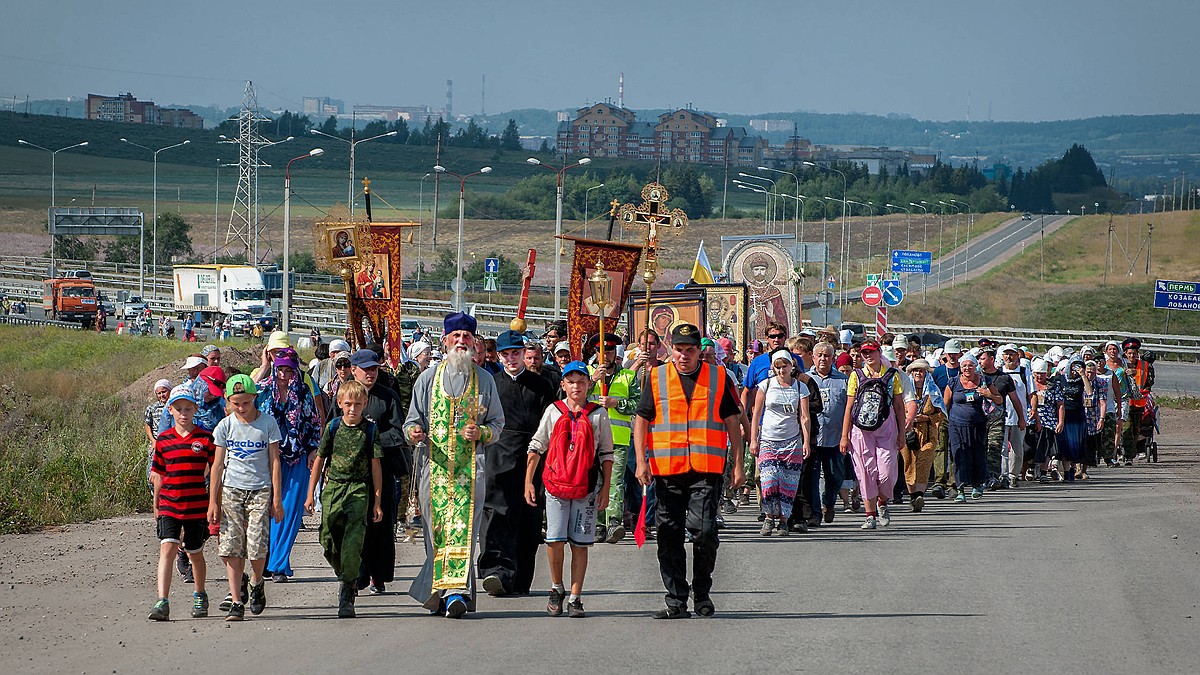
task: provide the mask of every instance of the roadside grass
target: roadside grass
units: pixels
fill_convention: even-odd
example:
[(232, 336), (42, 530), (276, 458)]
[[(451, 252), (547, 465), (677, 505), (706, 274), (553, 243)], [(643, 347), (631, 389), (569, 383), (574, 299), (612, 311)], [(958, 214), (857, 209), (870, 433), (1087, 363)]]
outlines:
[[(1158, 278), (1192, 280), (1200, 278), (1200, 212), (1177, 212), (1165, 214), (1113, 217), (1115, 267), (1105, 283), (1108, 215), (1080, 217), (1046, 239), (1044, 254), (1040, 243), (1032, 244), (1011, 260), (970, 281), (941, 291), (929, 290), (927, 304), (921, 304), (919, 292), (910, 292), (904, 304), (891, 310), (889, 317), (894, 323), (1023, 327), (1072, 330), (1128, 331), (1179, 334), (1200, 334), (1200, 314), (1180, 311), (1167, 312), (1153, 308), (1153, 281)], [(1146, 275), (1144, 243), (1147, 222), (1155, 223), (1150, 274)], [(874, 309), (856, 306), (846, 312), (847, 320), (874, 321)], [(1127, 247), (1131, 261), (1127, 260), (1122, 249)], [(1129, 245), (1125, 245), (1127, 224)]]
[(22, 532), (41, 527), (112, 516), (150, 507), (145, 478), (148, 444), (141, 419), (144, 403), (124, 404), (115, 393), (151, 370), (195, 351), (195, 345), (165, 340), (123, 339), (115, 335), (37, 327), (0, 326), (0, 428), (5, 429), (0, 441), (0, 533)]
[(1200, 410), (1200, 397), (1186, 395), (1178, 396), (1158, 395), (1157, 393), (1154, 397), (1155, 401), (1161, 406), (1169, 408), (1185, 410)]

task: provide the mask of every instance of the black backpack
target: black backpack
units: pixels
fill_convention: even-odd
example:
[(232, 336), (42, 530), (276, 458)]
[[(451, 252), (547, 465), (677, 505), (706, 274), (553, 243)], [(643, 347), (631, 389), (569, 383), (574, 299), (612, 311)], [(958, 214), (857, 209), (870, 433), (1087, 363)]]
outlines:
[(893, 379), (897, 371), (890, 367), (879, 377), (868, 377), (862, 369), (857, 369), (857, 386), (851, 412), (851, 422), (862, 431), (874, 431), (883, 426), (891, 412), (893, 397), (892, 393)]

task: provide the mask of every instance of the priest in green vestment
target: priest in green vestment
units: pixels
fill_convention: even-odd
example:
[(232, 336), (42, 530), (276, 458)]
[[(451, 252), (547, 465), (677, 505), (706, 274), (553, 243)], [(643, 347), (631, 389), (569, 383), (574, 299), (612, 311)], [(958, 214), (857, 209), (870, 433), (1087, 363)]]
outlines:
[(428, 368), (416, 379), (404, 433), (416, 449), (414, 477), (418, 482), (427, 558), (408, 593), (432, 613), (458, 619), (475, 608), (475, 571), (476, 545), (485, 496), (484, 445), (499, 437), (504, 425), (504, 415), (493, 377), (472, 361), (477, 320), (462, 312), (446, 315), (442, 340), (446, 357), (434, 368)]

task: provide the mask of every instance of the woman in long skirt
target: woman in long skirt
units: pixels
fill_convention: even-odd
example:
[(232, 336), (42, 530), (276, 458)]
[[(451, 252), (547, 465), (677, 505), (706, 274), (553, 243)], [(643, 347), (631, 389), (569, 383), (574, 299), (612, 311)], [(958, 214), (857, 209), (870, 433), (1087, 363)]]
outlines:
[(1057, 442), (1060, 465), (1060, 480), (1074, 482), (1076, 475), (1076, 465), (1079, 464), (1079, 473), (1086, 475), (1082, 463), (1087, 425), (1086, 421), (1085, 402), (1093, 396), (1092, 384), (1084, 375), (1085, 366), (1082, 360), (1072, 359), (1067, 368), (1062, 381), (1063, 411), (1062, 430), (1057, 432)]
[(924, 505), (924, 494), (940, 438), (941, 430), (947, 422), (944, 399), (929, 374), (933, 367), (924, 359), (916, 359), (906, 368), (913, 380), (915, 390), (922, 392), (913, 424), (913, 429), (908, 436), (902, 455), (904, 462), (904, 476), (913, 512), (920, 512)]
[(785, 349), (778, 349), (771, 356), (774, 375), (759, 383), (754, 400), (750, 451), (758, 460), (762, 506), (765, 516), (760, 534), (764, 536), (787, 536), (789, 532), (788, 521), (792, 515), (792, 505), (798, 490), (803, 461), (811, 454), (809, 414), (808, 387), (799, 384), (795, 378), (796, 367), (792, 354)]
[(966, 488), (971, 487), (971, 499), (981, 499), (983, 495), (982, 487), (987, 482), (987, 472), (985, 460), (987, 443), (986, 434), (986, 420), (982, 406), (985, 399), (1003, 406), (1003, 398), (984, 382), (978, 371), (978, 362), (968, 353), (959, 358), (960, 374), (950, 380), (943, 393), (945, 402), (948, 407), (950, 449), (953, 455), (958, 493), (954, 501), (960, 503), (966, 500)]

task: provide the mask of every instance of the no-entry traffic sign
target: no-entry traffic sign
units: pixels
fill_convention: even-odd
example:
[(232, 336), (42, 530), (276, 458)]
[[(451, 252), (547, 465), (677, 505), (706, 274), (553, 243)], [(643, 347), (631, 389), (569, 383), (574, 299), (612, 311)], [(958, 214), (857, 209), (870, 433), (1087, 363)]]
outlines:
[(881, 289), (877, 286), (866, 286), (862, 293), (862, 301), (869, 306), (877, 306), (883, 301), (883, 294)]

